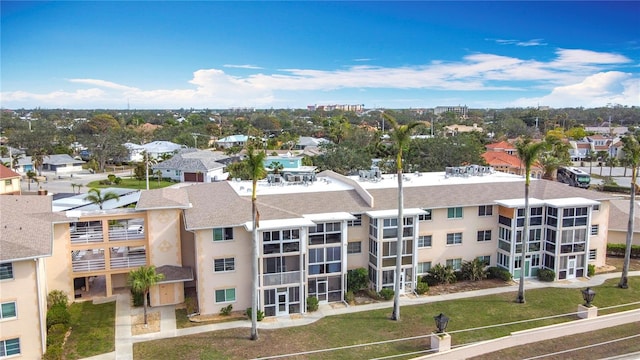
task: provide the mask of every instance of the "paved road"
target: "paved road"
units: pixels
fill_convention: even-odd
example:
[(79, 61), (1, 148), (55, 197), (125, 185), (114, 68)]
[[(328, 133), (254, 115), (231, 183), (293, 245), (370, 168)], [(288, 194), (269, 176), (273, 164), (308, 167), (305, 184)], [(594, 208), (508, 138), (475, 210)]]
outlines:
[[(128, 176), (132, 174), (130, 170), (125, 171), (109, 172), (105, 173), (93, 174), (88, 171), (85, 171), (71, 175), (56, 176), (54, 172), (47, 172), (45, 171), (41, 174), (46, 177), (47, 181), (39, 183), (41, 188), (48, 191), (49, 194), (60, 194), (65, 193), (67, 194), (75, 192), (86, 193), (89, 189), (86, 185), (90, 182), (97, 180), (106, 179), (108, 174), (114, 173), (117, 176)], [(27, 181), (23, 179), (21, 186), (23, 193), (29, 192), (29, 185)], [(31, 192), (37, 191), (39, 186), (35, 182), (30, 185)], [(71, 184), (82, 184), (78, 191), (78, 187), (72, 188)]]

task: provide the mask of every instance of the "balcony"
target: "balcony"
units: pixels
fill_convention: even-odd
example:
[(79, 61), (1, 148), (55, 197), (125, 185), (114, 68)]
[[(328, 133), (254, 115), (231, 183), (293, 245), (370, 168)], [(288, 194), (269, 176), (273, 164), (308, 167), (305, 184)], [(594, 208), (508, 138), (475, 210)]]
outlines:
[(302, 276), (302, 271), (293, 271), (291, 272), (287, 272), (268, 274), (263, 274), (263, 279), (262, 286), (271, 286), (287, 284), (300, 283)]
[(109, 241), (124, 241), (129, 240), (144, 239), (144, 224), (130, 224), (126, 227), (120, 226), (114, 226), (109, 228)]
[(105, 270), (105, 263), (104, 252), (100, 249), (95, 249), (93, 250), (86, 250), (88, 251), (80, 250), (72, 251), (72, 268), (73, 272), (88, 272), (92, 271)]
[(77, 244), (98, 243), (103, 241), (104, 239), (101, 225), (94, 225), (90, 226), (81, 226), (83, 227), (75, 226), (71, 226), (70, 240), (72, 244)]

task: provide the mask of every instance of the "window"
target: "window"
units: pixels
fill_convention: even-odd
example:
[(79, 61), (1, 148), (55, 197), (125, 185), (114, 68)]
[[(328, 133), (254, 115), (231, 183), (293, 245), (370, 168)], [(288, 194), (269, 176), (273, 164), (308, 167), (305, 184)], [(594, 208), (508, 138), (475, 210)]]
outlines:
[(588, 260), (596, 260), (597, 258), (597, 249), (590, 249), (589, 252), (589, 256)]
[(12, 263), (4, 263), (0, 264), (0, 280), (13, 279), (13, 270)]
[(11, 184), (11, 180), (9, 179), (4, 181), (6, 186), (10, 186)]
[(449, 233), (451, 234), (447, 234), (447, 245), (462, 244), (462, 233)]
[(213, 241), (228, 241), (233, 240), (233, 228), (214, 228), (213, 231)]
[(347, 221), (347, 225), (350, 227), (361, 226), (362, 224), (362, 214), (351, 214), (356, 217), (356, 219)]
[(417, 215), (418, 216), (418, 220), (421, 221), (425, 221), (432, 220), (432, 210), (430, 209), (421, 209), (427, 213)]
[(497, 257), (497, 264), (504, 268), (509, 269), (510, 256), (509, 258), (509, 256), (502, 253), (498, 252)]
[(488, 256), (478, 256), (477, 259), (485, 264), (485, 266), (489, 266), (490, 264), (490, 256), (486, 255)]
[(595, 224), (597, 225), (592, 225), (591, 228), (591, 235), (598, 235), (599, 231), (599, 225)]
[(479, 216), (492, 216), (493, 210), (493, 205), (485, 205), (483, 206), (479, 206), (478, 215)]
[(419, 262), (417, 265), (417, 273), (420, 274), (427, 274), (431, 267), (431, 262)]
[(342, 223), (338, 222), (331, 222), (329, 223), (320, 223), (313, 227), (310, 227), (309, 230), (308, 245), (318, 245), (336, 243), (340, 243), (342, 240)]
[(235, 259), (233, 258), (224, 258), (220, 259), (214, 259), (214, 272), (223, 272), (234, 271), (235, 269)]
[(357, 254), (362, 252), (361, 249), (361, 242), (359, 241), (357, 242), (349, 242), (347, 246), (347, 253), (350, 254)]
[(7, 302), (0, 304), (0, 320), (2, 320), (10, 318), (15, 318), (17, 315), (16, 307), (16, 303), (17, 302), (13, 301), (11, 302)]
[(215, 290), (215, 303), (234, 302), (236, 299), (235, 288), (230, 288), (232, 289), (225, 289)]
[(484, 241), (491, 241), (492, 237), (491, 234), (491, 230), (482, 230), (477, 232), (477, 241), (481, 242)]
[(448, 212), (447, 215), (448, 219), (457, 219), (462, 218), (463, 210), (462, 212), (462, 207), (455, 207), (451, 208), (448, 208)]
[(432, 235), (426, 235), (424, 236), (419, 236), (418, 239), (418, 248), (431, 247), (432, 245)]
[(461, 269), (462, 261), (461, 257), (456, 259), (448, 259), (446, 260), (446, 264), (447, 266), (451, 266), (456, 271)]
[(19, 338), (16, 338), (12, 339), (0, 340), (0, 357), (2, 357), (14, 355), (19, 355), (20, 353), (20, 342)]

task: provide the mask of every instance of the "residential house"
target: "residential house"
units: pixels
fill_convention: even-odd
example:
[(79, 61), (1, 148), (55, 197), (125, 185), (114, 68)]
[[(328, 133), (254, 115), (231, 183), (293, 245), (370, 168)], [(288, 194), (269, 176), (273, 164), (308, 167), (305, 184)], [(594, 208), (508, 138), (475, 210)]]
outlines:
[(161, 171), (162, 177), (181, 182), (208, 182), (225, 180), (229, 177), (225, 167), (235, 159), (222, 153), (208, 150), (184, 149), (171, 158), (157, 164), (152, 165), (153, 171)]
[(55, 154), (43, 157), (43, 162), (42, 171), (54, 171), (56, 176), (63, 175), (69, 175), (83, 171), (82, 165), (86, 162), (85, 161), (74, 158), (67, 154)]
[(21, 174), (25, 174), (29, 171), (35, 171), (35, 167), (33, 165), (31, 156), (24, 156), (22, 153), (19, 157), (17, 162), (14, 168), (14, 160), (12, 157), (8, 157), (0, 158), (0, 163), (6, 164), (15, 171)]
[(151, 159), (159, 159), (166, 155), (173, 155), (179, 150), (186, 147), (182, 145), (167, 141), (154, 141), (146, 144), (141, 145), (148, 154)]
[(448, 136), (454, 136), (459, 133), (479, 132), (481, 133), (483, 132), (483, 128), (479, 127), (475, 123), (471, 126), (464, 125), (458, 124), (448, 125), (444, 127), (445, 135)]
[(47, 309), (46, 298), (47, 292), (56, 289), (47, 284), (47, 269), (45, 265), (45, 259), (51, 256), (53, 247), (52, 240), (55, 236), (63, 233), (67, 221), (65, 217), (51, 212), (51, 196), (17, 195), (15, 196), (0, 196), (0, 267), (0, 358), (40, 359), (46, 349), (46, 315)]
[(217, 146), (222, 149), (227, 149), (235, 146), (240, 147), (244, 147), (248, 139), (248, 136), (244, 135), (231, 135), (217, 140)]
[(136, 144), (132, 143), (126, 143), (122, 145), (127, 149), (128, 153), (128, 156), (124, 159), (124, 162), (132, 163), (133, 162), (143, 162), (144, 160), (144, 156), (143, 154), (145, 150), (145, 148), (141, 145)]
[(301, 136), (298, 140), (298, 141), (294, 147), (294, 150), (305, 150), (308, 148), (317, 148), (321, 145), (323, 144), (330, 143), (330, 140), (323, 138), (317, 138), (313, 137)]
[(21, 194), (21, 175), (5, 166), (0, 163), (0, 195), (17, 195)]
[[(522, 162), (517, 155), (517, 149), (510, 143), (504, 141), (492, 144), (488, 144), (484, 147), (488, 150), (481, 155), (487, 164), (496, 170), (501, 172), (523, 176), (525, 175), (525, 168)], [(531, 168), (531, 178), (541, 178), (544, 173), (544, 168), (536, 161)]]

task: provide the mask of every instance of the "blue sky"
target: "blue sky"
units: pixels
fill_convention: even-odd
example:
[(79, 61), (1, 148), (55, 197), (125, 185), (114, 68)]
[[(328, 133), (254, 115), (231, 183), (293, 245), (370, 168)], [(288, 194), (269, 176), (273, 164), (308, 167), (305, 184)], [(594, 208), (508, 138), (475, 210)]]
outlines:
[(142, 109), (251, 107), (260, 108), (303, 108), (308, 105), (364, 104), (366, 108), (425, 108), (443, 105), (466, 105), (472, 108), (536, 107), (597, 107), (612, 104), (640, 106), (640, 2), (562, 2), (542, 1), (456, 2), (325, 2), (303, 1), (284, 2), (154, 1), (132, 2), (93, 1), (1, 2), (1, 7), (1, 106), (5, 108), (76, 108)]

